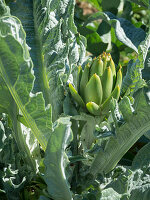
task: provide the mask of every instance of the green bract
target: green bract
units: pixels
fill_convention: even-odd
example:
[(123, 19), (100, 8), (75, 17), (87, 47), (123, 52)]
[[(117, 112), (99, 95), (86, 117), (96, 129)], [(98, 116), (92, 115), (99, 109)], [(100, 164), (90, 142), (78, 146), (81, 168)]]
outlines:
[(104, 52), (104, 53), (96, 58), (94, 58), (91, 65), (87, 64), (84, 69), (84, 71), (83, 71), (81, 66), (78, 67), (77, 86), (77, 90), (75, 89), (71, 83), (69, 83), (69, 88), (72, 96), (77, 103), (83, 108), (87, 108), (87, 109), (91, 114), (96, 115), (101, 115), (102, 113), (106, 114), (109, 110), (109, 105), (112, 98), (112, 97), (118, 100), (120, 95), (120, 90), (122, 82), (122, 78), (121, 65), (117, 73), (116, 70), (115, 65), (111, 56), (108, 52), (108, 54)]

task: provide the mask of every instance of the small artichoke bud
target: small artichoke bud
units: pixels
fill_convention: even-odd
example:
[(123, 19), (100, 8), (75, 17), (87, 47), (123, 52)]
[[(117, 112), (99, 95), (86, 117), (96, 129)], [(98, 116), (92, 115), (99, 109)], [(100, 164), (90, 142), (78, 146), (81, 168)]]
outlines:
[(120, 67), (117, 73), (117, 78), (115, 87), (119, 85), (120, 89), (121, 88), (122, 82), (122, 75), (121, 68), (122, 68), (120, 64)]
[(102, 77), (102, 82), (103, 94), (103, 98), (102, 102), (104, 102), (111, 94), (113, 86), (113, 78), (112, 71), (110, 67), (107, 67)]
[(99, 107), (96, 103), (92, 102), (90, 102), (86, 104), (86, 107), (89, 112), (94, 115), (100, 115), (101, 114), (100, 111), (100, 105)]
[(75, 101), (83, 108), (85, 107), (85, 104), (82, 98), (81, 97), (72, 85), (70, 82), (69, 85), (70, 92)]
[(91, 78), (92, 76), (92, 75), (96, 73), (99, 77), (101, 77), (103, 73), (103, 62), (101, 58), (101, 56), (100, 56), (96, 58), (95, 58), (91, 66), (90, 75)]
[(89, 62), (85, 67), (84, 72), (83, 71), (80, 83), (80, 94), (83, 99), (84, 101), (85, 99), (85, 93), (84, 95), (85, 91), (85, 88), (87, 84), (89, 79), (90, 66)]
[(111, 56), (110, 61), (110, 65), (113, 77), (113, 81), (115, 84), (116, 78), (116, 70), (115, 65)]
[(94, 74), (90, 79), (85, 88), (85, 102), (87, 103), (92, 101), (93, 102), (97, 104), (98, 105), (100, 105), (102, 101), (103, 93), (101, 82), (100, 77), (98, 75)]

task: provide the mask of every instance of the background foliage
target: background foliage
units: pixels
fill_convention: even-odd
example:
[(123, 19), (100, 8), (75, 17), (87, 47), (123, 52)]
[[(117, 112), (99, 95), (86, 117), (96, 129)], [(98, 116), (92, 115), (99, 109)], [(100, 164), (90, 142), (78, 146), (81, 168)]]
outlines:
[[(149, 200), (150, 192), (150, 147), (149, 142), (150, 136), (149, 113), (150, 89), (149, 81), (150, 77), (149, 70), (150, 63), (149, 56), (150, 38), (149, 25), (149, 0), (93, 0), (81, 1), (39, 0), (35, 1), (27, 0), (0, 0), (0, 198), (12, 200), (46, 200), (50, 199), (59, 200), (102, 200), (106, 199), (119, 200)], [(81, 65), (83, 69), (87, 63), (104, 51), (110, 52), (117, 68), (121, 63), (124, 76), (121, 91), (121, 96), (119, 102), (112, 99), (110, 106), (111, 113), (103, 119), (86, 113), (73, 101), (68, 88), (68, 83), (72, 83), (76, 88), (77, 82), (77, 66)]]

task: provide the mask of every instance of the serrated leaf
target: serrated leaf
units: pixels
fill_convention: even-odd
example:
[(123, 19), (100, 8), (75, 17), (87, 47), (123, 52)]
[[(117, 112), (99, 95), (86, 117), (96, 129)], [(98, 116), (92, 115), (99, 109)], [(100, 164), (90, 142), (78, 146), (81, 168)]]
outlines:
[[(37, 33), (41, 41), (42, 47), (41, 51), (44, 56), (43, 64), (46, 68), (47, 79), (49, 84), (49, 92), (50, 96), (49, 99), (54, 111), (53, 114), (53, 120), (56, 120), (59, 114), (62, 113), (62, 102), (64, 99), (64, 92), (63, 83), (66, 83), (69, 75), (72, 71), (73, 65), (78, 64), (82, 64), (85, 53), (83, 46), (85, 45), (85, 41), (83, 37), (78, 36), (76, 27), (74, 23), (74, 12), (75, 0), (69, 0), (71, 1), (65, 0), (60, 2), (60, 0), (50, 1), (34, 1), (34, 5), (36, 16)], [(42, 17), (41, 14), (41, 8), (45, 9), (45, 13), (43, 9)], [(79, 49), (78, 43), (82, 47)], [(56, 12), (53, 11), (55, 7)]]
[(44, 162), (46, 169), (44, 176), (44, 179), (48, 186), (48, 191), (49, 193), (54, 199), (59, 200), (71, 200), (72, 196), (69, 187), (65, 173), (65, 168), (69, 162), (65, 150), (68, 145), (72, 139), (71, 127), (71, 123), (69, 118), (59, 118), (54, 125), (54, 130), (49, 140), (46, 151), (45, 156)]
[[(124, 94), (129, 90), (130, 93), (132, 94), (137, 91), (137, 90), (145, 85), (145, 81), (142, 79), (144, 77), (145, 79), (145, 73), (147, 77), (147, 79), (149, 79), (148, 72), (149, 72), (148, 65), (146, 58), (148, 55), (148, 50), (150, 46), (150, 36), (149, 32), (148, 32), (146, 37), (144, 41), (141, 42), (138, 48), (138, 58), (135, 62), (132, 60), (128, 63), (127, 70), (127, 72), (123, 80), (121, 94)], [(144, 68), (145, 66), (145, 70)], [(142, 76), (143, 74), (143, 77)]]

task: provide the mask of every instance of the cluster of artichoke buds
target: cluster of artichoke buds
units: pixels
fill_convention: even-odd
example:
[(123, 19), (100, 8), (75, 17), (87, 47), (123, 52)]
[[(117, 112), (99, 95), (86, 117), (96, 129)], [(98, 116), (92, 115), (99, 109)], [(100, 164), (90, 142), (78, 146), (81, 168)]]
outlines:
[(72, 96), (77, 103), (83, 108), (87, 109), (91, 114), (96, 115), (100, 115), (103, 113), (108, 113), (109, 109), (109, 105), (112, 98), (112, 97), (118, 100), (120, 95), (120, 90), (122, 82), (122, 78), (121, 65), (117, 73), (116, 70), (115, 65), (111, 56), (108, 52), (108, 54), (104, 52), (104, 53), (96, 58), (94, 58), (91, 65), (89, 64), (86, 65), (83, 72), (81, 65), (78, 67), (77, 86), (77, 90), (75, 89), (71, 83), (69, 83), (69, 88)]

